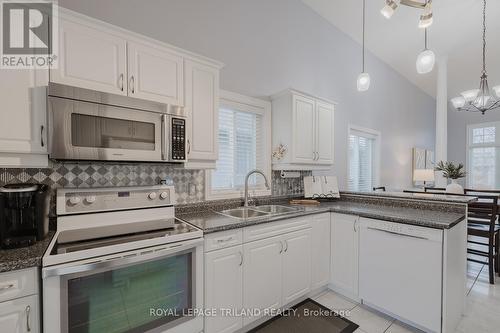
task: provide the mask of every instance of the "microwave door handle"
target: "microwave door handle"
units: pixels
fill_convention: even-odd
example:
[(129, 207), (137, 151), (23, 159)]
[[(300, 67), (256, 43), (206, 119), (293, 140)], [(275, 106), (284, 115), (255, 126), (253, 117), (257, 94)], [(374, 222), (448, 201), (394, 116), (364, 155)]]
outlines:
[(164, 113), (161, 117), (161, 124), (162, 128), (161, 135), (161, 153), (162, 157), (161, 157), (164, 161), (168, 160), (168, 141), (167, 139), (169, 134), (168, 127), (168, 116)]

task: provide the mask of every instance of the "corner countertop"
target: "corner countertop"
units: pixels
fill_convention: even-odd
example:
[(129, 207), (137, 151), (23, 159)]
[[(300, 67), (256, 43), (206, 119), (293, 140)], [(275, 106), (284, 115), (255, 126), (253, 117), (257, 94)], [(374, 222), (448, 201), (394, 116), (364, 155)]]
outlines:
[(31, 246), (13, 249), (0, 249), (0, 273), (3, 272), (11, 271), (33, 267), (41, 266), (41, 261), (44, 254), (55, 233), (54, 231), (49, 231), (48, 236), (43, 240), (38, 242)]
[(296, 212), (284, 214), (244, 220), (237, 219), (226, 215), (223, 215), (212, 210), (206, 210), (178, 215), (177, 217), (202, 229), (205, 234), (232, 229), (244, 227), (307, 215), (327, 212), (331, 212), (361, 216), (362, 217), (378, 219), (399, 223), (409, 224), (438, 229), (448, 229), (453, 227), (465, 218), (465, 209), (462, 214), (456, 211), (430, 210), (419, 208), (384, 205), (369, 203), (364, 203), (353, 201), (342, 201), (323, 202), (319, 205), (315, 206), (293, 205), (283, 204), (299, 208)]

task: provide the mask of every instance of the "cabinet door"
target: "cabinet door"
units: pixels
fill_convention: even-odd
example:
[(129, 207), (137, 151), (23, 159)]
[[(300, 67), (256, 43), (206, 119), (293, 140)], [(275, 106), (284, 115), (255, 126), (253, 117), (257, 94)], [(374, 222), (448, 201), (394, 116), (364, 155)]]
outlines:
[(24, 297), (9, 301), (1, 302), (0, 305), (0, 326), (2, 332), (17, 333), (23, 333), (25, 332), (36, 333), (40, 332), (39, 315), (38, 296), (34, 295), (30, 296)]
[(235, 316), (221, 315), (220, 309), (232, 309), (236, 311), (241, 311), (243, 304), (243, 246), (237, 246), (214, 251), (205, 254), (205, 309), (217, 309), (217, 316), (205, 316), (205, 332), (208, 333), (226, 333), (233, 332), (242, 327), (243, 322), (241, 317)]
[(50, 74), (50, 80), (53, 82), (64, 84), (111, 93), (125, 95), (127, 94), (126, 84), (127, 79), (126, 74), (126, 44), (125, 40), (104, 30), (100, 30), (66, 20), (61, 19), (59, 25), (59, 59), (58, 68), (51, 69)]
[[(48, 70), (2, 70), (0, 77), (0, 99), (2, 103), (2, 110), (0, 114), (0, 166), (46, 167), (48, 163), (47, 156), (46, 107), (46, 87), (48, 83)], [(13, 154), (18, 154), (15, 158)]]
[(129, 96), (175, 105), (184, 105), (183, 58), (179, 55), (172, 53), (165, 49), (161, 48), (155, 48), (145, 45), (130, 42), (127, 44), (128, 50), (128, 90)]
[(317, 144), (316, 146), (317, 158), (316, 163), (321, 164), (333, 164), (334, 129), (334, 107), (333, 105), (321, 102), (316, 102), (316, 140)]
[(292, 99), (293, 103), (293, 158), (295, 163), (315, 163), (315, 137), (316, 139), (315, 130), (315, 101), (300, 95), (293, 95)]
[(283, 270), (283, 304), (285, 305), (310, 291), (311, 281), (311, 229), (307, 229), (300, 231), (291, 233), (284, 235)]
[[(282, 296), (282, 255), (284, 248), (281, 236), (277, 236), (258, 241), (248, 243), (244, 244), (244, 258), (243, 271), (244, 287), (243, 300), (245, 309), (277, 309), (281, 306)], [(259, 316), (249, 316), (244, 318), (244, 326), (259, 318)]]
[(188, 159), (202, 161), (215, 161), (218, 157), (218, 119), (219, 97), (219, 70), (215, 68), (199, 63), (188, 60), (186, 60), (185, 66), (186, 96), (185, 105), (189, 115), (187, 130), (188, 146)]
[(331, 283), (349, 296), (358, 296), (358, 256), (359, 234), (358, 217), (349, 215), (337, 214), (331, 214)]
[(313, 290), (324, 286), (328, 284), (330, 277), (330, 213), (322, 214), (313, 216), (311, 226), (312, 249), (311, 253), (312, 257), (311, 259), (312, 269), (312, 288)]

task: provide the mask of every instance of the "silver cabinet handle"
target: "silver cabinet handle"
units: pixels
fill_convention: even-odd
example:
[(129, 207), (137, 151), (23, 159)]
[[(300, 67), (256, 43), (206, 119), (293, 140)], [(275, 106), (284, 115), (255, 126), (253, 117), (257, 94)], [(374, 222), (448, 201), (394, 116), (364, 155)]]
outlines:
[(217, 243), (223, 243), (228, 242), (234, 239), (233, 238), (231, 235), (230, 237), (228, 237), (224, 239), (217, 239)]
[(44, 127), (42, 124), (40, 130), (41, 143), (41, 147), (44, 147), (45, 145), (43, 133), (44, 133)]
[(135, 93), (135, 81), (134, 76), (131, 76), (130, 81), (131, 92), (134, 93)]
[(31, 309), (29, 304), (28, 307), (27, 305), (25, 309), (26, 315), (26, 322), (27, 332), (31, 332), (30, 321), (30, 313)]
[(189, 138), (187, 141), (188, 150), (187, 148), (187, 154), (189, 155), (190, 154), (191, 146)]
[(239, 251), (240, 259), (239, 267), (240, 266), (244, 265), (243, 264), (243, 262), (244, 258), (243, 255), (241, 251)]
[(320, 156), (319, 152), (316, 152), (317, 156), (316, 160), (319, 160)]
[(14, 287), (14, 284), (9, 284), (1, 286), (0, 287), (0, 291), (5, 291)]
[(124, 90), (124, 75), (125, 74), (121, 73), (119, 78), (120, 84), (120, 88), (123, 93)]
[(283, 242), (280, 241), (281, 248), (279, 254), (282, 254), (283, 252)]
[(284, 252), (287, 252), (288, 248), (288, 243), (286, 239), (285, 242), (285, 248)]

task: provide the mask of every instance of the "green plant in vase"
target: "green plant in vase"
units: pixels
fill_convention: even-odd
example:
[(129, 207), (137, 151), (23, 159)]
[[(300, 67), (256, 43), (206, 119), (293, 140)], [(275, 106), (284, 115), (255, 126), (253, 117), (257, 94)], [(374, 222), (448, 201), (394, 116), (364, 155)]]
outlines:
[(444, 177), (448, 179), (451, 179), (451, 183), (447, 185), (446, 190), (447, 193), (464, 194), (464, 190), (462, 186), (458, 184), (457, 179), (463, 178), (466, 176), (466, 172), (464, 169), (464, 165), (460, 162), (457, 166), (453, 162), (445, 161), (441, 161), (436, 164), (435, 171), (441, 171)]

